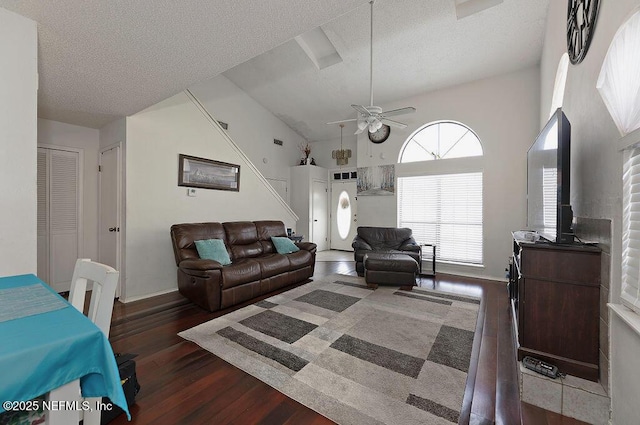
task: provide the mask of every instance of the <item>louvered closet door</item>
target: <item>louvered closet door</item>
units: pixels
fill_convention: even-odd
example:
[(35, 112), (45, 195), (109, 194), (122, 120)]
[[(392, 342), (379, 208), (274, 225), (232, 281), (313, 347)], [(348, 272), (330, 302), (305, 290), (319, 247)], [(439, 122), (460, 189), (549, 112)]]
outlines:
[(65, 291), (69, 290), (75, 262), (79, 256), (79, 160), (79, 152), (38, 148), (38, 238), (39, 256), (38, 263), (43, 273), (40, 277), (57, 291)]
[(49, 198), (48, 193), (48, 158), (47, 151), (43, 149), (38, 149), (37, 156), (37, 273), (39, 278), (46, 282), (49, 282), (49, 227), (48, 212), (49, 208), (48, 203)]

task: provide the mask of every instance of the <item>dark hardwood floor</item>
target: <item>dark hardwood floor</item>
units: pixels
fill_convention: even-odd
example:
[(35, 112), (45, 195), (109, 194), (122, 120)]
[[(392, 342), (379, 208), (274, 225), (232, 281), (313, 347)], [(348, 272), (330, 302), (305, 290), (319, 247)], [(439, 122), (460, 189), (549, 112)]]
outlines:
[[(115, 352), (137, 353), (137, 375), (142, 388), (131, 411), (133, 417), (131, 423), (122, 415), (111, 424), (330, 424), (329, 420), (291, 399), (198, 346), (179, 337), (177, 333), (246, 305), (247, 303), (220, 312), (210, 313), (194, 305), (176, 292), (127, 304), (115, 302), (110, 338)], [(483, 336), (476, 340), (472, 362), (460, 420), (460, 424), (551, 425), (577, 425), (583, 423), (524, 403), (519, 401), (516, 363), (511, 331), (512, 325), (506, 290), (503, 284), (491, 281), (440, 274), (435, 278), (420, 277), (420, 286), (483, 297), (476, 333)], [(315, 278), (337, 273), (355, 275), (354, 263), (344, 262), (316, 262)]]

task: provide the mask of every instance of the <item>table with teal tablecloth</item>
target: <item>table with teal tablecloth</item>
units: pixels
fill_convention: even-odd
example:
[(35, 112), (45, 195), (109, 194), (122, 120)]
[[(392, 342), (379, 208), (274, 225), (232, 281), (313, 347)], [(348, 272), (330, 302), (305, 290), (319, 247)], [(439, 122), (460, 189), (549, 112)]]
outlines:
[(5, 410), (1, 404), (6, 401), (24, 401), (32, 399), (78, 379), (83, 397), (109, 397), (114, 404), (122, 408), (130, 417), (113, 351), (106, 337), (95, 324), (56, 293), (47, 285), (34, 275), (20, 275), (0, 278), (0, 299), (5, 300), (4, 313), (0, 315), (0, 413)]

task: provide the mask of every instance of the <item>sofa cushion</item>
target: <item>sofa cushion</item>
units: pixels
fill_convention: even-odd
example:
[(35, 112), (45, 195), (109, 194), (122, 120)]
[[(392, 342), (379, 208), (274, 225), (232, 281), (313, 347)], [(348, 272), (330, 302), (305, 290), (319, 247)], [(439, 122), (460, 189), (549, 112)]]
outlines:
[(222, 224), (217, 222), (210, 222), (208, 223), (192, 223), (176, 224), (171, 226), (171, 234), (174, 247), (174, 253), (177, 264), (186, 259), (199, 259), (194, 240), (219, 239), (225, 239), (226, 235)]
[(412, 237), (412, 230), (408, 228), (396, 228), (374, 227), (370, 227), (362, 226), (357, 229), (358, 236), (365, 240), (374, 250), (390, 250), (397, 249), (402, 245), (404, 241)]
[(195, 240), (196, 249), (201, 259), (208, 259), (217, 261), (224, 266), (232, 263), (223, 240), (219, 239), (209, 239), (205, 240)]
[(256, 221), (255, 224), (257, 235), (259, 240), (269, 240), (273, 236), (287, 236), (285, 227), (282, 221)]
[(270, 238), (273, 237), (287, 237), (286, 229), (283, 222), (270, 220), (266, 220), (264, 221), (254, 221), (256, 228), (258, 240), (261, 244), (265, 254), (275, 253), (276, 251), (273, 243)]
[(222, 282), (221, 281), (222, 290), (255, 281), (259, 281), (261, 278), (261, 270), (260, 265), (255, 259), (240, 259), (227, 266), (221, 268)]
[(262, 244), (258, 240), (257, 230), (254, 222), (227, 222), (223, 224), (226, 234), (226, 238), (232, 257), (233, 262), (239, 259), (246, 258), (253, 258), (262, 255), (264, 252)]
[(362, 262), (365, 255), (372, 252), (384, 254), (400, 254), (407, 255), (417, 260), (420, 258), (419, 252), (405, 251), (388, 249), (386, 250), (364, 251), (359, 251), (355, 252), (354, 256), (356, 262)]
[(275, 247), (276, 251), (280, 254), (288, 254), (296, 252), (300, 250), (288, 237), (270, 237)]
[(285, 273), (290, 270), (290, 263), (286, 255), (279, 254), (270, 254), (264, 255), (260, 257), (252, 259), (260, 264), (261, 275), (262, 279), (274, 276), (278, 274)]
[(255, 223), (243, 221), (244, 222), (227, 222), (223, 223), (223, 228), (224, 226), (227, 242), (231, 245), (242, 245), (254, 243), (258, 241), (258, 237)]

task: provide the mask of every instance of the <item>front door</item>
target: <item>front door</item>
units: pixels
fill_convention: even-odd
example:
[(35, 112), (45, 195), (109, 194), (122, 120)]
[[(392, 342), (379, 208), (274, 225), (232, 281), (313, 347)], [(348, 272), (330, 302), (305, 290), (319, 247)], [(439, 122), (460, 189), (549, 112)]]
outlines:
[(357, 185), (356, 181), (332, 181), (331, 197), (332, 201), (331, 210), (331, 249), (353, 251), (351, 244), (356, 234), (357, 224), (357, 205), (356, 201)]

